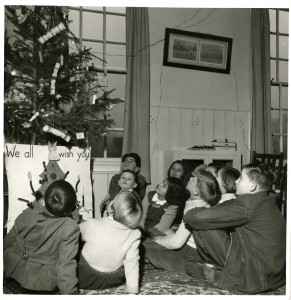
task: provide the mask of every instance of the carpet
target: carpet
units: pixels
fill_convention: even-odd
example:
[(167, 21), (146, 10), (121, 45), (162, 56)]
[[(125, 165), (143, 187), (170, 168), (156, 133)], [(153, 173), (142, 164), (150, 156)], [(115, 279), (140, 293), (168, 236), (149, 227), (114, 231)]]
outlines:
[[(151, 270), (145, 270), (143, 275), (141, 278), (141, 284), (140, 295), (243, 295), (243, 293), (219, 289), (213, 284), (209, 282), (200, 280), (189, 276), (185, 273), (177, 273), (165, 271), (163, 270), (153, 269)], [(126, 291), (125, 285), (123, 285), (118, 287), (101, 290), (80, 290), (81, 295), (122, 295), (127, 294)], [(286, 286), (284, 286), (272, 292), (261, 293), (260, 295), (286, 295)]]

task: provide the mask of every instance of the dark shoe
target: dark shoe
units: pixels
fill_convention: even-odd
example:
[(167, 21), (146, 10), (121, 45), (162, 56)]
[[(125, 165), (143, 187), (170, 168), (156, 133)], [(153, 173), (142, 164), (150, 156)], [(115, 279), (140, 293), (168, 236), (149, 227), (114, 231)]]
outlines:
[(216, 283), (219, 279), (221, 275), (223, 269), (220, 267), (216, 265), (211, 263), (193, 262), (188, 262), (185, 267), (186, 271), (186, 273), (192, 277), (199, 279), (206, 280), (212, 283)]

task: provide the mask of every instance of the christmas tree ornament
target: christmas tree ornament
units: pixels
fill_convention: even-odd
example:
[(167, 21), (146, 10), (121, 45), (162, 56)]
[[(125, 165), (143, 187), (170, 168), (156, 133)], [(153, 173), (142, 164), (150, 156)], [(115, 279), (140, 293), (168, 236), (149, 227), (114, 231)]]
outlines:
[(22, 7), (17, 7), (15, 11), (15, 14), (18, 20), (18, 24), (20, 24), (24, 23), (27, 18), (27, 14), (23, 14), (23, 12)]
[(36, 112), (29, 120), (29, 122), (31, 122), (39, 116), (39, 112)]
[(47, 125), (46, 124), (43, 128), (43, 131), (46, 132), (51, 133), (62, 138), (68, 142), (69, 142), (71, 137), (63, 132)]
[(39, 37), (38, 41), (42, 44), (43, 44), (50, 39), (60, 32), (66, 29), (65, 25), (62, 23), (61, 23), (59, 24), (55, 27), (48, 31), (48, 33), (40, 37)]

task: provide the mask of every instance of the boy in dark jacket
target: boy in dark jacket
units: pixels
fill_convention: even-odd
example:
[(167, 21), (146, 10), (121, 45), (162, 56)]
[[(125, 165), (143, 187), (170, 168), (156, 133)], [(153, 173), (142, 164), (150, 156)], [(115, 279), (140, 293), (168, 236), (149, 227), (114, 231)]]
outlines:
[[(184, 223), (193, 229), (193, 234), (199, 253), (206, 262), (213, 262), (224, 268), (216, 284), (221, 288), (239, 291), (252, 294), (276, 289), (285, 284), (286, 276), (286, 223), (275, 203), (275, 195), (269, 192), (274, 176), (269, 167), (265, 165), (256, 165), (248, 164), (243, 169), (240, 177), (236, 182), (237, 192), (237, 198), (210, 208), (196, 208), (188, 211), (184, 217)], [(192, 275), (207, 274), (206, 264), (193, 263), (187, 267)], [(230, 236), (223, 230), (218, 229), (233, 228)]]
[(59, 288), (60, 294), (79, 294), (77, 286), (77, 276), (76, 272), (77, 268), (76, 256), (78, 251), (80, 230), (78, 224), (69, 216), (75, 208), (77, 200), (75, 190), (69, 183), (64, 180), (55, 180), (47, 189), (44, 195), (45, 208), (44, 212), (37, 213), (28, 208), (20, 214), (11, 230), (4, 239), (4, 270), (6, 281), (13, 279), (23, 288), (29, 290), (42, 293), (47, 292), (52, 292)]

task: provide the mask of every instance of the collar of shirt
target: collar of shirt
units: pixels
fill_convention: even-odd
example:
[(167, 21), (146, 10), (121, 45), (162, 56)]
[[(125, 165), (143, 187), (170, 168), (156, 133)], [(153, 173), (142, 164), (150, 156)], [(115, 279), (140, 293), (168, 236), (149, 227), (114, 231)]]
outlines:
[(156, 204), (161, 205), (161, 206), (167, 202), (166, 200), (161, 200), (158, 198), (158, 194), (156, 193), (155, 193), (152, 199), (152, 201)]
[(229, 200), (234, 199), (236, 198), (235, 194), (231, 193), (226, 193), (222, 194), (220, 201), (217, 203), (222, 203)]

